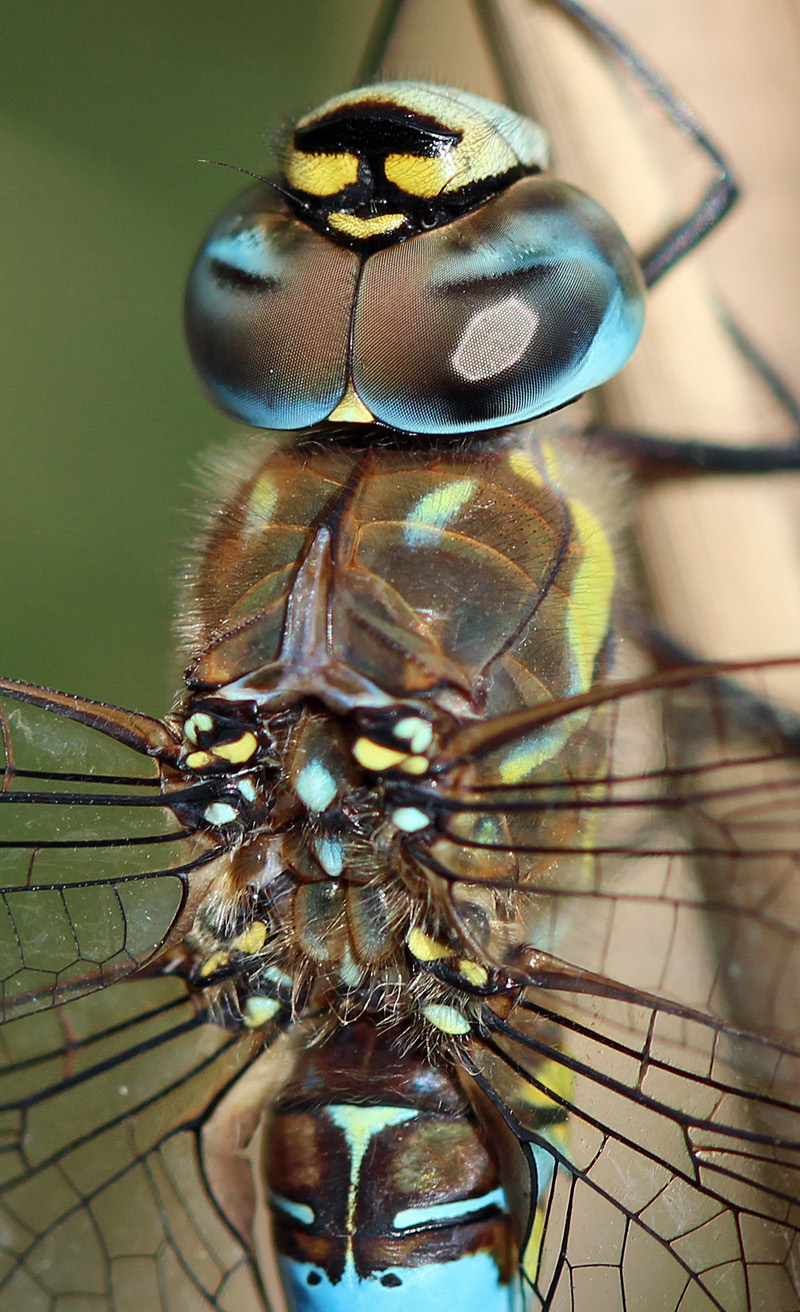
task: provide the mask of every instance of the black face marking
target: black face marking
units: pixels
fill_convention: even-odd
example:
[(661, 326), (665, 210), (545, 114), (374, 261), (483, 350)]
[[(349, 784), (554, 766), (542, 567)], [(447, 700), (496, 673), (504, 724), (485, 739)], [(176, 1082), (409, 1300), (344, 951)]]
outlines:
[[(354, 155), (358, 160), (358, 178), (334, 195), (319, 196), (288, 184), (289, 204), (300, 218), (338, 244), (366, 253), (392, 245), (418, 232), (442, 226), (479, 207), (518, 178), (540, 169), (534, 164), (503, 167), (498, 175), (472, 178), (459, 185), (449, 185), (434, 197), (417, 195), (385, 177), (387, 155), (439, 159), (457, 150), (465, 138), (462, 128), (450, 126), (435, 115), (420, 113), (401, 98), (397, 101), (364, 99), (353, 105), (343, 105), (295, 130), (290, 149), (307, 155)], [(393, 222), (387, 231), (370, 231), (359, 235), (328, 218), (335, 214), (345, 214), (369, 223), (383, 216), (404, 216), (402, 222)]]
[(337, 110), (307, 128), (296, 130), (294, 140), (297, 148), (307, 153), (349, 153), (368, 156), (371, 152), (409, 154), (431, 158), (440, 157), (459, 144), (463, 134), (457, 130), (449, 129), (432, 117), (416, 113), (403, 106), (380, 102), (363, 102), (356, 106)]

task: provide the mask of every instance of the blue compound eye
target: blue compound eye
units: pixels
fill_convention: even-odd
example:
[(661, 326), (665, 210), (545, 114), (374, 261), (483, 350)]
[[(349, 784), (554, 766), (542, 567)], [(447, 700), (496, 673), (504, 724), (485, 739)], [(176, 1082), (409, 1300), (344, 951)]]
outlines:
[(215, 401), (238, 418), (258, 427), (297, 430), (327, 421), (380, 424), (420, 434), (457, 434), (517, 423), (556, 409), (614, 375), (628, 359), (642, 331), (644, 290), (638, 263), (618, 227), (604, 209), (582, 192), (539, 171), (544, 161), (541, 129), (507, 110), (448, 89), (389, 83), (338, 98), (299, 124), (284, 163), (285, 180), (279, 189), (253, 188), (223, 214), (203, 245), (190, 275), (186, 309), (187, 336), (195, 365)]
[(342, 397), (347, 383), (350, 320), (361, 261), (355, 253), (335, 244), (289, 214), (272, 191), (262, 186), (251, 189), (224, 212), (209, 234), (192, 267), (187, 288), (185, 315), (187, 339), (195, 368), (215, 402), (237, 418), (257, 427), (290, 430), (306, 427), (326, 419)]
[(432, 434), (486, 429), (526, 420), (556, 409), (614, 375), (631, 356), (643, 325), (644, 289), (638, 263), (617, 226), (601, 206), (573, 187), (541, 176), (521, 180), (480, 209), (447, 226), (377, 253), (367, 260), (360, 283), (354, 318), (352, 376), (357, 394), (379, 420), (396, 428)]

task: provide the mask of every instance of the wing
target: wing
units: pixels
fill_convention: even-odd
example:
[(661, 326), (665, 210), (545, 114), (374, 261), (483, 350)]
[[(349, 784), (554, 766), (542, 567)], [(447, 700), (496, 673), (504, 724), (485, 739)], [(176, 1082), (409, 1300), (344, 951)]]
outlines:
[[(582, 851), (591, 871), (578, 886), (554, 877), (535, 892), (540, 942), (506, 962), (523, 985), (516, 999), (485, 999), (480, 1031), (467, 1046), (473, 1075), (524, 1145), (539, 1202), (525, 1263), (538, 1308), (620, 1312), (650, 1308), (726, 1312), (797, 1309), (800, 1286), (800, 1008), (796, 974), (800, 961), (800, 776), (794, 743), (782, 729), (779, 716), (750, 699), (737, 716), (735, 693), (689, 677), (684, 687), (622, 692), (618, 733), (627, 720), (626, 741), (613, 770), (597, 776), (594, 823)], [(492, 796), (510, 802), (509, 823), (530, 818), (531, 794), (500, 788)], [(563, 792), (549, 784), (538, 792), (538, 815), (565, 805)]]
[[(4, 1180), (1, 1199), (3, 1254), (0, 1270), (0, 1312), (41, 1311), (70, 1306), (93, 1312), (141, 1307), (153, 1312), (262, 1312), (268, 1309), (251, 1248), (254, 1205), (248, 1162), (240, 1158), (234, 1175), (229, 1166), (255, 1130), (264, 1107), (259, 1080), (249, 1101), (236, 1092), (233, 1112), (227, 1112), (226, 1090), (239, 1091), (259, 1065), (257, 1055), (195, 1007), (181, 979), (124, 980), (108, 991), (3, 1027), (0, 1117), (3, 1127)], [(225, 1151), (214, 1151), (222, 1136)]]
[[(37, 1011), (0, 1028), (0, 1113), (4, 1167), (0, 1198), (0, 1312), (52, 1312), (67, 1305), (94, 1312), (141, 1306), (159, 1312), (264, 1312), (269, 1308), (255, 1256), (256, 1202), (252, 1171), (240, 1152), (256, 1133), (269, 1097), (269, 1081), (260, 1072), (259, 1052), (279, 1034), (287, 1018), (282, 1012), (254, 1041), (226, 1031), (223, 998), (201, 1005), (182, 976), (183, 958), (172, 952), (151, 967), (150, 976), (123, 980), (101, 993), (95, 991), (157, 955), (183, 907), (190, 873), (224, 852), (183, 829), (166, 803), (155, 767), (175, 764), (175, 740), (168, 726), (131, 712), (9, 681), (0, 681), (4, 774), (0, 802), (3, 918), (0, 943), (6, 1015)], [(172, 804), (199, 791), (190, 785), (169, 795)]]
[(169, 762), (171, 735), (160, 721), (4, 680), (0, 685), (0, 729), (4, 753), (0, 811), (0, 971), (3, 1018), (63, 1002), (133, 971), (159, 949), (184, 904), (189, 873), (218, 854), (207, 844), (205, 850), (179, 825), (161, 793), (152, 758)]
[[(599, 1002), (594, 1010), (576, 1008), (573, 996), (531, 989), (506, 1020), (485, 1009), (486, 1033), (471, 1049), (476, 1074), (522, 1142), (531, 1146), (533, 1165), (543, 1179), (542, 1161), (552, 1157), (558, 1167), (545, 1200), (547, 1223), (541, 1250), (528, 1255), (529, 1273), (541, 1307), (624, 1309), (651, 1307), (720, 1310), (797, 1307), (800, 1232), (800, 1110), (797, 1095), (800, 1064), (797, 1050), (749, 1036), (730, 1028), (674, 1015), (656, 1001)], [(568, 1117), (564, 1150), (558, 1151), (542, 1129), (543, 1098)], [(563, 1046), (556, 1048), (541, 1039), (543, 1022), (555, 1018), (563, 1031)]]

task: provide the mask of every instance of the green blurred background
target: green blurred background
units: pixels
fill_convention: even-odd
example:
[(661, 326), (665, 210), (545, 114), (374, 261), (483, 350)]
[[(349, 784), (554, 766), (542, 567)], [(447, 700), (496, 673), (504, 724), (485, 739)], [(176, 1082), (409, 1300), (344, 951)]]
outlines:
[(230, 172), (196, 163), (201, 156), (266, 171), (274, 133), (288, 119), (352, 82), (375, 0), (170, 0), (3, 0), (0, 24), (3, 58), (0, 110), (2, 273), (0, 374), (0, 672), (152, 712), (166, 710), (177, 681), (170, 634), (177, 575), (194, 499), (192, 461), (210, 446), (229, 439), (234, 426), (208, 404), (190, 372), (182, 341), (181, 304), (186, 269), (208, 224), (239, 184)]

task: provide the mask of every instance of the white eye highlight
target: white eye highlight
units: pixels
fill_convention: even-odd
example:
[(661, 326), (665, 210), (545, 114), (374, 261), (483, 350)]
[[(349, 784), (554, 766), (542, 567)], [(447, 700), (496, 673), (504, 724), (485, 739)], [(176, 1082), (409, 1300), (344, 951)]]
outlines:
[(454, 372), (473, 383), (493, 378), (520, 361), (530, 345), (539, 325), (539, 315), (520, 298), (512, 296), (477, 312), (465, 327), (451, 357)]

